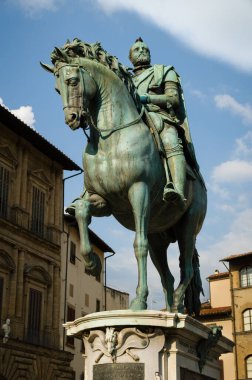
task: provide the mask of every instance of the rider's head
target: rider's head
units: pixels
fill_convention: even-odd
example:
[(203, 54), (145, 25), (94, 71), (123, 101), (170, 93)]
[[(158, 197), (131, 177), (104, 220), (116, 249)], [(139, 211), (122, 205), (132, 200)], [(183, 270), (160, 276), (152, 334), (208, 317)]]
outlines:
[(130, 49), (129, 54), (129, 58), (132, 63), (134, 67), (146, 65), (150, 65), (151, 59), (150, 51), (148, 47), (143, 41), (141, 37), (139, 37), (135, 42)]

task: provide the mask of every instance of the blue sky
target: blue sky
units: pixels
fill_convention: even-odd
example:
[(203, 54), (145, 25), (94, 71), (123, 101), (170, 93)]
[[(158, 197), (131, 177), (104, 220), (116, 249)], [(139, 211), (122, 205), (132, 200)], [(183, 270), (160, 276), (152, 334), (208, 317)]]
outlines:
[[(252, 97), (252, 3), (248, 0), (213, 0), (209, 1), (193, 0), (162, 1), (136, 0), (2, 0), (0, 7), (1, 53), (0, 99), (3, 104), (81, 166), (81, 154), (86, 142), (82, 131), (71, 131), (65, 124), (60, 98), (54, 90), (54, 78), (40, 68), (39, 61), (50, 63), (50, 54), (55, 46), (62, 46), (67, 39), (79, 38), (87, 42), (100, 41), (106, 50), (117, 56), (122, 63), (129, 66), (128, 51), (135, 39), (141, 36), (151, 49), (152, 63), (173, 64), (181, 77), (185, 95), (191, 131), (199, 163), (208, 188), (208, 213), (197, 244), (200, 257), (202, 278), (207, 297), (208, 285), (205, 278), (217, 268), (221, 271), (226, 270), (219, 260), (227, 255), (251, 251), (252, 247)], [(137, 270), (132, 246), (133, 234), (124, 229), (112, 218), (93, 219), (91, 228), (116, 250), (116, 255), (108, 261), (108, 284), (133, 295), (135, 290)], [(149, 307), (159, 308), (164, 306), (162, 291), (156, 272), (150, 262), (148, 275), (150, 291)], [(81, 192), (83, 180), (80, 176), (66, 182), (66, 205)], [(168, 255), (171, 270), (178, 281), (178, 252), (175, 244), (170, 249)]]

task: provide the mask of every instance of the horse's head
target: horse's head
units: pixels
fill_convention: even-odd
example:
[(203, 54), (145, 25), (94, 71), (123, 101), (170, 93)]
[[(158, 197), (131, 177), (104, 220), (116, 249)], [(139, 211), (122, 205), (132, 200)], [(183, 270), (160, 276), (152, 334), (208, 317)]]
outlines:
[(94, 80), (80, 62), (80, 61), (70, 57), (61, 49), (55, 48), (57, 54), (57, 58), (54, 63), (54, 67), (41, 63), (41, 66), (48, 71), (54, 74), (56, 81), (55, 90), (61, 95), (65, 117), (65, 122), (70, 128), (74, 130), (80, 127), (86, 128), (90, 120), (89, 107), (90, 99), (94, 97), (97, 88)]

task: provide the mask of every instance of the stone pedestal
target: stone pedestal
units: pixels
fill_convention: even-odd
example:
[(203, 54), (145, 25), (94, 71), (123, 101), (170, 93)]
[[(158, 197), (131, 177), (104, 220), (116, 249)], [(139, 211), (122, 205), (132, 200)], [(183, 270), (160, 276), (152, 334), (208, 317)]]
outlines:
[(219, 334), (215, 335), (210, 329), (194, 319), (186, 315), (155, 311), (141, 311), (121, 310), (93, 313), (72, 322), (68, 322), (64, 325), (67, 331), (67, 335), (71, 335), (83, 340), (85, 348), (84, 363), (85, 380), (197, 380), (220, 379), (219, 355), (232, 351), (233, 343)]

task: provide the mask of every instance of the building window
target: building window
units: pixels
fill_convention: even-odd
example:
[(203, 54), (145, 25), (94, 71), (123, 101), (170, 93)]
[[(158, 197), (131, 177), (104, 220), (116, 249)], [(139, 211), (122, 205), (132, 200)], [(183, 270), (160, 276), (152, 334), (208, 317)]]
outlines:
[(240, 273), (241, 279), (241, 287), (243, 288), (247, 288), (248, 286), (252, 286), (252, 267), (246, 267), (242, 269)]
[(31, 230), (39, 235), (43, 235), (44, 229), (45, 206), (45, 193), (40, 191), (40, 190), (35, 187), (33, 187), (32, 206), (32, 211)]
[(96, 279), (96, 281), (101, 282), (101, 273), (100, 273), (95, 277)]
[(100, 300), (96, 299), (96, 312), (99, 312), (100, 310)]
[(70, 297), (74, 297), (74, 288), (73, 284), (69, 284), (69, 295)]
[(252, 329), (252, 309), (248, 309), (244, 311), (243, 314), (244, 331), (251, 331)]
[(71, 240), (70, 247), (70, 262), (73, 264), (75, 264), (76, 258), (76, 247), (75, 242), (74, 244)]
[[(71, 321), (75, 320), (75, 309), (73, 307), (69, 306), (67, 308), (67, 321)], [(66, 339), (66, 344), (70, 346), (74, 347), (74, 337), (72, 336), (67, 336)]]
[(3, 299), (3, 294), (4, 280), (1, 276), (0, 279), (0, 324), (2, 319), (2, 315)]
[(85, 306), (89, 307), (89, 295), (87, 294), (85, 294)]
[(9, 186), (10, 180), (10, 174), (9, 170), (5, 169), (4, 167), (0, 166), (0, 216), (7, 217), (8, 203)]
[(42, 292), (39, 291), (31, 288), (29, 294), (29, 304), (28, 315), (27, 336), (28, 340), (30, 343), (39, 344), (40, 342), (41, 319), (42, 307)]
[(82, 338), (80, 346), (80, 351), (81, 353), (85, 353), (85, 348), (84, 343)]
[(246, 358), (246, 364), (247, 378), (250, 379), (252, 378), (252, 356), (250, 356)]

